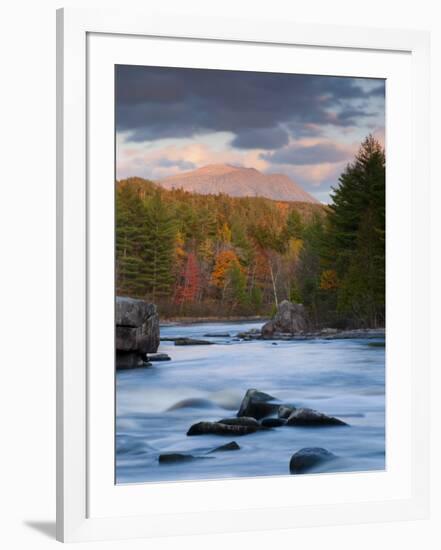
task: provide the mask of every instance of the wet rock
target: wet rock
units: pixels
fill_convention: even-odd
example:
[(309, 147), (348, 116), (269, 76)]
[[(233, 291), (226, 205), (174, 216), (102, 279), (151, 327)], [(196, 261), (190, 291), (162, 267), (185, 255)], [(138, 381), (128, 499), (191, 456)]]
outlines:
[(260, 425), (258, 421), (254, 418), (250, 417), (235, 417), (231, 418), (227, 418), (219, 420), (218, 423), (222, 424), (231, 425), (247, 426), (251, 427), (255, 427), (259, 430)]
[(261, 426), (262, 426), (266, 428), (273, 428), (283, 426), (287, 423), (286, 419), (270, 417), (271, 418), (265, 418), (261, 420)]
[(155, 353), (159, 345), (159, 319), (155, 305), (144, 301), (130, 298), (117, 296), (115, 306), (115, 337), (116, 359), (116, 368), (121, 369), (134, 368), (143, 366), (143, 357), (147, 353)]
[(287, 423), (288, 426), (315, 426), (348, 425), (340, 419), (330, 416), (324, 414), (309, 408), (300, 408), (294, 410), (288, 418)]
[(127, 352), (121, 351), (116, 353), (116, 366), (118, 370), (122, 369), (126, 369), (143, 368), (150, 367), (153, 365), (149, 362), (144, 360), (141, 355), (135, 352)]
[(306, 311), (303, 305), (290, 302), (288, 300), (284, 300), (279, 304), (277, 312), (274, 318), (263, 325), (261, 332), (263, 338), (272, 338), (275, 333), (282, 333), (291, 335), (301, 333), (307, 329), (308, 325), (307, 320)]
[(234, 425), (228, 424), (224, 424), (217, 422), (200, 422), (191, 426), (187, 433), (188, 436), (193, 436), (209, 434), (231, 436), (240, 436), (254, 433), (260, 429), (260, 426)]
[(166, 453), (159, 455), (158, 460), (160, 464), (172, 464), (192, 461), (198, 458), (193, 456), (179, 453)]
[(213, 408), (214, 404), (210, 400), (202, 398), (194, 397), (196, 398), (189, 398), (179, 401), (166, 410), (168, 411), (172, 411), (184, 408)]
[(153, 355), (148, 355), (147, 358), (148, 361), (156, 362), (157, 361), (169, 361), (172, 359), (171, 358), (168, 354), (164, 353), (157, 353)]
[(176, 346), (181, 346), (200, 345), (211, 345), (214, 343), (209, 341), (205, 340), (189, 338), (183, 338), (175, 338), (174, 342)]
[(253, 329), (244, 332), (240, 332), (236, 335), (239, 339), (250, 340), (260, 339), (261, 334), (259, 329)]
[(208, 333), (204, 334), (204, 337), (208, 337), (223, 338), (229, 338), (231, 334), (227, 333), (218, 333), (214, 332), (212, 333)]
[(251, 417), (258, 420), (275, 413), (279, 409), (279, 404), (271, 403), (275, 398), (268, 394), (261, 392), (256, 389), (248, 389), (243, 399), (239, 410), (237, 414), (238, 417)]
[(278, 417), (281, 419), (288, 419), (289, 417), (296, 408), (291, 406), (285, 405), (281, 405), (278, 409)]
[(301, 474), (322, 463), (335, 459), (337, 456), (326, 449), (318, 447), (312, 447), (310, 448), (304, 448), (292, 455), (289, 466), (291, 474)]
[(236, 450), (240, 450), (240, 446), (234, 441), (233, 441), (218, 447), (210, 451), (210, 453), (218, 452), (231, 451)]

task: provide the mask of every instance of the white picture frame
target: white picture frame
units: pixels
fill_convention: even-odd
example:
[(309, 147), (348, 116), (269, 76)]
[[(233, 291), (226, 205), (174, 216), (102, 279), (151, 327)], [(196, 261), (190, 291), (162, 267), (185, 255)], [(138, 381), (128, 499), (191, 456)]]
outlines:
[[(80, 9), (62, 9), (57, 14), (58, 127), (57, 152), (57, 236), (57, 539), (64, 542), (281, 528), (422, 518), (428, 515), (429, 476), (428, 453), (428, 261), (429, 164), (428, 127), (429, 122), (428, 79), (429, 40), (428, 33), (296, 24), (287, 20), (273, 21), (161, 16), (136, 12)], [(320, 71), (321, 57), (340, 74), (390, 77), (387, 129), (388, 181), (403, 181), (403, 191), (393, 203), (388, 190), (388, 273), (405, 273), (388, 288), (388, 410), (387, 432), (399, 434), (391, 443), (392, 453), (387, 476), (363, 477), (363, 473), (320, 476), (300, 476), (295, 480), (297, 500), (287, 494), (288, 483), (295, 483), (292, 477), (165, 484), (154, 484), (155, 507), (149, 510), (146, 504), (153, 494), (147, 485), (116, 489), (109, 480), (114, 458), (108, 443), (112, 440), (113, 373), (101, 371), (95, 358), (98, 340), (113, 354), (113, 300), (108, 301), (114, 279), (106, 274), (113, 261), (113, 194), (104, 190), (113, 169), (113, 119), (106, 116), (113, 99), (107, 94), (110, 68), (115, 62), (143, 63), (134, 41), (147, 44), (146, 55), (156, 54), (165, 64), (176, 40), (196, 58), (207, 45), (219, 54), (210, 61), (199, 59), (200, 66), (232, 67), (231, 53), (223, 55), (223, 49), (247, 49), (247, 56), (236, 55), (235, 63), (257, 64), (256, 47), (265, 59), (265, 48), (296, 49), (299, 63), (309, 64), (313, 73)], [(260, 505), (253, 496), (262, 490), (277, 497), (278, 505)], [(240, 504), (229, 508), (240, 493), (251, 495)], [(98, 214), (95, 198), (99, 191), (104, 198)], [(215, 494), (223, 506), (215, 508), (209, 497)], [(320, 486), (332, 496), (323, 499)], [(339, 498), (334, 498), (335, 487), (339, 487)], [(159, 504), (174, 502), (174, 507)]]

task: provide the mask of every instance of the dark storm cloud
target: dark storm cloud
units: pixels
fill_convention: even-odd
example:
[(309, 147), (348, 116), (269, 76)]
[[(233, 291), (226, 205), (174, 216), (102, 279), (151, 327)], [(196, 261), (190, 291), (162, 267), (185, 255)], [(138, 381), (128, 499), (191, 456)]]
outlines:
[(240, 131), (232, 141), (231, 146), (241, 149), (248, 149), (261, 148), (269, 150), (276, 149), (288, 144), (289, 140), (289, 134), (283, 129), (279, 127), (273, 128), (259, 128)]
[(310, 165), (320, 163), (335, 163), (345, 160), (349, 160), (352, 156), (350, 152), (338, 147), (332, 143), (318, 144), (309, 146), (293, 145), (280, 149), (272, 153), (260, 154), (261, 158), (274, 164)]
[[(355, 125), (360, 118), (372, 115), (367, 108), (367, 99), (384, 93), (384, 83), (368, 90), (361, 79), (337, 77), (191, 69), (182, 69), (130, 66), (117, 66), (116, 76), (117, 108), (117, 131), (130, 131), (130, 139), (134, 141), (187, 137), (222, 131), (234, 133), (232, 145), (237, 148), (253, 148), (276, 149), (288, 143), (287, 129), (294, 135), (319, 135), (321, 125), (329, 124), (342, 127)], [(358, 100), (356, 109), (352, 100)]]

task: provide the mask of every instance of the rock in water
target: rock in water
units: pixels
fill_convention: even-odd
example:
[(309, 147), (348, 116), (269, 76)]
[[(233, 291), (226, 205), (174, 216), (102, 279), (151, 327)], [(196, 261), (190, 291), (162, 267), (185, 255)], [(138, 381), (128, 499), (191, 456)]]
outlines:
[(295, 407), (293, 407), (285, 405), (281, 405), (278, 410), (278, 417), (281, 419), (288, 419), (289, 417), (295, 409)]
[(260, 429), (260, 426), (237, 425), (225, 424), (218, 422), (200, 422), (191, 426), (187, 433), (188, 436), (192, 436), (210, 434), (232, 436), (241, 436), (256, 432)]
[(294, 410), (290, 415), (287, 420), (287, 426), (315, 426), (348, 425), (341, 420), (331, 416), (328, 416), (312, 409), (304, 408), (300, 408)]
[(192, 461), (198, 458), (191, 455), (187, 455), (180, 453), (166, 453), (159, 455), (159, 456), (158, 460), (160, 464), (172, 464)]
[(157, 354), (147, 356), (147, 360), (151, 362), (164, 361), (169, 361), (172, 359), (171, 358), (168, 354), (164, 353), (155, 353)]
[(258, 421), (254, 418), (250, 417), (235, 417), (233, 418), (227, 418), (219, 420), (218, 423), (222, 424), (231, 425), (235, 425), (253, 427), (259, 429), (260, 425)]
[(288, 300), (284, 300), (279, 304), (277, 312), (274, 318), (263, 325), (261, 332), (263, 338), (272, 338), (275, 333), (296, 334), (301, 333), (306, 330), (308, 326), (306, 314), (306, 311), (303, 305), (290, 302)]
[(226, 444), (218, 447), (210, 451), (210, 453), (218, 452), (231, 451), (236, 450), (240, 450), (240, 446), (234, 441), (231, 442)]
[(115, 344), (116, 348), (116, 366), (118, 369), (144, 366), (143, 356), (148, 353), (155, 353), (159, 345), (159, 318), (155, 305), (144, 301), (130, 298), (116, 296), (115, 318), (116, 332)]
[(284, 419), (280, 418), (275, 418), (271, 417), (269, 418), (264, 418), (261, 422), (261, 426), (265, 427), (266, 428), (273, 428), (283, 426), (288, 422)]
[(291, 474), (301, 474), (322, 463), (337, 458), (334, 454), (324, 448), (316, 447), (304, 448), (292, 455), (289, 466)]
[(210, 345), (214, 344), (213, 342), (205, 340), (189, 338), (185, 338), (183, 337), (181, 338), (175, 338), (174, 342), (176, 346), (205, 345)]
[(248, 389), (243, 399), (239, 410), (237, 414), (238, 417), (251, 417), (258, 420), (274, 413), (279, 409), (279, 405), (274, 403), (269, 403), (275, 399), (275, 398), (268, 394), (261, 392), (256, 389)]

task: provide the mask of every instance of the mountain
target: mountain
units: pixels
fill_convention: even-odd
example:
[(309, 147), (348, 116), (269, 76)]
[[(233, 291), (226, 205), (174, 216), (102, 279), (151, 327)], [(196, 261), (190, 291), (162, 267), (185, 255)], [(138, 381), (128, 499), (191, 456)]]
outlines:
[(235, 197), (253, 197), (257, 196), (269, 198), (273, 200), (314, 203), (320, 202), (304, 190), (287, 176), (282, 174), (264, 174), (253, 168), (240, 167), (227, 164), (214, 164), (205, 166), (195, 170), (168, 177), (155, 183), (167, 189), (180, 188), (186, 191), (202, 194), (216, 194), (223, 193)]

